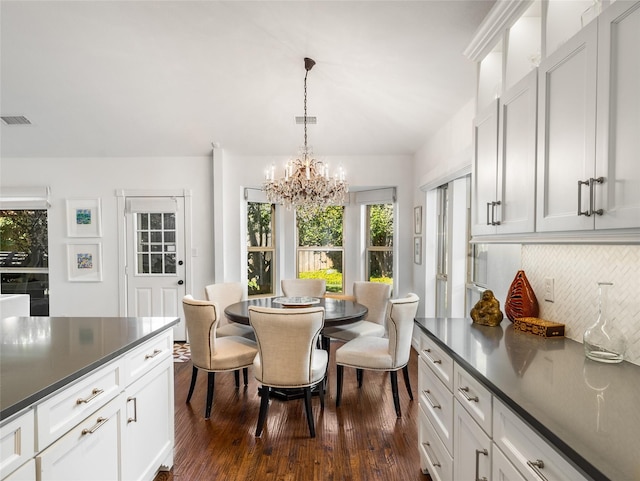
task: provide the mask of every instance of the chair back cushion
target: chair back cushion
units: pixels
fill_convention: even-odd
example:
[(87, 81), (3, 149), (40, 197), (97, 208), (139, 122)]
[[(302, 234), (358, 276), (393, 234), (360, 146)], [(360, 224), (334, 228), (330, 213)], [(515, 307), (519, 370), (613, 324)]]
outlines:
[(281, 279), (281, 286), (283, 295), (287, 297), (301, 297), (305, 296), (314, 297), (324, 297), (326, 290), (326, 283), (325, 279)]
[(395, 368), (402, 367), (408, 363), (410, 354), (412, 335), (415, 316), (418, 308), (419, 298), (416, 294), (410, 293), (406, 297), (399, 299), (393, 299), (389, 301), (387, 311), (387, 321), (389, 340), (389, 349), (392, 361), (392, 366)]
[(217, 303), (208, 301), (196, 300), (189, 294), (182, 299), (186, 325), (191, 351), (191, 359), (194, 365), (206, 369), (212, 369), (211, 361), (215, 352), (216, 340), (216, 335), (215, 331), (219, 321), (219, 311)]
[(296, 308), (287, 308), (283, 309), (249, 306), (249, 321), (255, 332), (258, 349), (258, 355), (254, 364), (254, 373), (257, 380), (263, 384), (276, 387), (299, 386), (308, 385), (313, 382), (314, 374), (314, 357), (316, 353), (316, 342), (324, 324), (324, 307)]
[(353, 293), (357, 303), (367, 306), (368, 312), (365, 320), (379, 324), (385, 325), (385, 317), (387, 309), (387, 304), (391, 294), (391, 285), (382, 283), (362, 281), (356, 281), (353, 285)]
[(239, 302), (243, 300), (244, 290), (242, 283), (238, 282), (229, 282), (225, 283), (218, 283), (205, 286), (205, 298), (209, 301), (218, 303), (220, 320), (219, 325), (225, 325), (229, 323), (228, 319), (224, 314), (225, 309), (230, 305)]

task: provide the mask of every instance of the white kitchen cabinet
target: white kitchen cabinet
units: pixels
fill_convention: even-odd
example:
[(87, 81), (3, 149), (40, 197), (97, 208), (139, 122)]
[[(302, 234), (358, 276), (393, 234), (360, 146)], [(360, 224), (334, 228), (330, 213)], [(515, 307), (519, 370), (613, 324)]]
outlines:
[[(12, 420), (4, 424), (0, 429), (0, 478), (4, 479), (6, 474), (7, 475), (21, 466), (34, 456), (35, 452), (35, 419), (34, 412), (31, 408), (23, 414)], [(32, 476), (35, 476), (35, 468)]]
[(602, 210), (602, 215), (593, 215), (595, 229), (630, 228), (640, 227), (640, 56), (640, 2), (616, 1), (607, 8), (598, 19), (597, 133), (595, 179), (604, 178), (603, 182), (594, 185), (594, 210)]
[(595, 177), (596, 69), (597, 65), (597, 23), (593, 21), (551, 55), (542, 61), (539, 70), (537, 190), (536, 231), (557, 231), (584, 230), (593, 228), (593, 216), (579, 215), (590, 210), (590, 189), (589, 180)]
[(38, 481), (112, 481), (120, 479), (119, 468), (119, 448), (122, 407), (122, 401), (120, 396), (101, 408), (36, 456), (36, 462), (39, 472)]
[(527, 481), (539, 481), (543, 479), (550, 481), (564, 481), (569, 480), (576, 481), (585, 480), (584, 476), (571, 465), (552, 447), (540, 436), (501, 402), (494, 398), (493, 429), (493, 439), (496, 445), (523, 476)]
[(536, 119), (537, 105), (537, 75), (534, 69), (506, 92), (503, 96), (477, 117), (474, 126), (474, 134), (475, 150), (473, 184), (473, 235), (525, 233), (533, 233), (535, 226)]
[(494, 448), (492, 454), (492, 481), (526, 481), (525, 479), (494, 443)]
[[(172, 465), (174, 424), (173, 415), (173, 365), (171, 357), (165, 356), (163, 360), (159, 365), (126, 388), (125, 392), (126, 402), (126, 414), (123, 418), (124, 424), (122, 440), (122, 480), (126, 481), (141, 480), (152, 480), (160, 465), (168, 468)], [(170, 456), (170, 461), (165, 460)]]
[(1, 478), (5, 481), (36, 481), (36, 472), (35, 459), (32, 458), (26, 463), (7, 477)]
[(454, 464), (453, 468), (454, 480), (466, 480), (487, 481), (491, 478), (492, 442), (490, 437), (480, 427), (456, 399), (454, 409), (454, 450), (453, 454)]
[(456, 363), (454, 367), (454, 395), (462, 407), (464, 407), (479, 426), (490, 436), (492, 435), (492, 396), (491, 392), (465, 370), (460, 365)]

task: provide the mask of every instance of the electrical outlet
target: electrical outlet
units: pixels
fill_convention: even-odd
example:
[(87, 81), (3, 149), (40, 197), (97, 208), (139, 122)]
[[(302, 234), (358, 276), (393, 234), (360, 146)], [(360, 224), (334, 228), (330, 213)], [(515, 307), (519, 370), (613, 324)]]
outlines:
[(545, 301), (554, 302), (554, 279), (552, 278), (545, 278), (544, 283), (544, 297)]

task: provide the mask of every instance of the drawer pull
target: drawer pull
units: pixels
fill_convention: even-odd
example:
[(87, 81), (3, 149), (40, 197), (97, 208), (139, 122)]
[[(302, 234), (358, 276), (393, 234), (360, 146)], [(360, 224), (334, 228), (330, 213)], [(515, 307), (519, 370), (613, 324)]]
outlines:
[(479, 478), (479, 458), (480, 454), (482, 454), (486, 456), (488, 456), (488, 450), (486, 449), (482, 449), (480, 450), (476, 449), (475, 452), (475, 481), (488, 481), (486, 477)]
[(98, 396), (104, 392), (104, 390), (98, 388), (94, 388), (92, 391), (92, 395), (84, 399), (83, 398), (79, 398), (76, 400), (76, 404), (80, 405), (78, 404), (88, 403)]
[(430, 447), (430, 443), (428, 442), (424, 442), (423, 445), (429, 456), (430, 460), (432, 460), (431, 463), (434, 467), (441, 467), (441, 465), (435, 456), (433, 452), (429, 449), (426, 448)]
[(435, 359), (428, 354), (432, 351), (431, 350), (427, 348), (428, 349), (424, 349), (423, 352), (425, 355), (432, 363), (437, 364), (441, 364), (442, 362), (441, 360), (437, 359)]
[(156, 349), (155, 349), (152, 354), (149, 354), (145, 355), (145, 360), (147, 360), (153, 358), (162, 353), (162, 350)]
[(132, 422), (137, 422), (137, 398), (135, 397), (128, 397), (127, 399), (127, 403), (130, 403), (128, 402), (133, 401), (134, 403), (134, 414), (133, 418), (128, 418), (127, 420), (127, 424), (128, 424)]
[(97, 420), (96, 424), (92, 427), (83, 429), (81, 433), (82, 435), (91, 434), (98, 430), (98, 429), (108, 421), (108, 418), (99, 417)]
[(540, 470), (544, 468), (544, 464), (543, 460), (539, 459), (535, 460), (537, 461), (531, 461), (527, 460), (527, 464), (534, 472), (538, 477), (544, 481), (548, 481), (546, 477), (544, 476)]
[(469, 393), (469, 388), (468, 386), (466, 387), (461, 387), (458, 389), (468, 402), (479, 402), (479, 398), (476, 396), (471, 396), (467, 393)]
[(424, 390), (423, 393), (426, 398), (434, 409), (441, 409), (441, 405), (435, 403), (432, 399), (430, 395), (431, 394), (430, 390)]

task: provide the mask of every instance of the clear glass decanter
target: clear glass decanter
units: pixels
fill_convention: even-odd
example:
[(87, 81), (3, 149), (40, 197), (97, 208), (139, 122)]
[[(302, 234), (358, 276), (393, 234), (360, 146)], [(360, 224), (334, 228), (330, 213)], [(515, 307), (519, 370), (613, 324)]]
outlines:
[(584, 332), (583, 339), (583, 343), (586, 357), (596, 361), (608, 363), (618, 363), (622, 361), (626, 347), (626, 339), (620, 330), (615, 324), (615, 319), (610, 318), (607, 311), (608, 305), (608, 291), (613, 284), (609, 282), (598, 282), (598, 316), (596, 322)]

